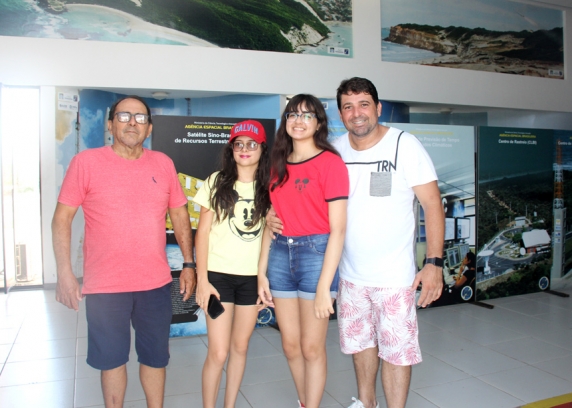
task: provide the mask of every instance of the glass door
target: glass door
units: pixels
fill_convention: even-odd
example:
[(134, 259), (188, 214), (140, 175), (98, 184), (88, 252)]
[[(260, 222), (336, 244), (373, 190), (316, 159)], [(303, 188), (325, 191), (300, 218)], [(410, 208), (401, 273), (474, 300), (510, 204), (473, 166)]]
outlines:
[(40, 168), (39, 89), (2, 86), (0, 93), (0, 150), (1, 154), (2, 210), (3, 235), (2, 239), (4, 280), (4, 288), (6, 292), (11, 288), (41, 286), (43, 282), (40, 198)]

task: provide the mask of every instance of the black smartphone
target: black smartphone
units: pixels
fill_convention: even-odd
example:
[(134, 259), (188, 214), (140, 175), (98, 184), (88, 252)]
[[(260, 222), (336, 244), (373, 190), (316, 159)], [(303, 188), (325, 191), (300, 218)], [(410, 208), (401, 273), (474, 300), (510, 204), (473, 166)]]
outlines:
[(211, 294), (208, 303), (207, 312), (209, 316), (213, 319), (215, 319), (222, 314), (225, 310), (222, 304), (218, 298), (213, 294)]

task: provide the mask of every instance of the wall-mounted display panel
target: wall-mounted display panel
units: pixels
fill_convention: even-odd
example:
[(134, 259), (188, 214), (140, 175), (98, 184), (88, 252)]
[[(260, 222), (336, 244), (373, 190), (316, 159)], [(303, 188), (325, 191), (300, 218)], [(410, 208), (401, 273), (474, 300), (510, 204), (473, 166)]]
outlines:
[(381, 0), (382, 58), (383, 62), (395, 62), (531, 76), (564, 79), (563, 28), (563, 12), (552, 8), (541, 7), (518, 1), (500, 0)]
[(43, 38), (198, 46), (282, 52), (345, 57), (352, 57), (352, 0), (318, 0), (308, 1), (286, 0), (279, 1), (249, 0), (231, 2), (220, 0), (192, 0), (180, 1), (141, 0), (122, 1), (106, 0), (70, 2), (64, 0), (56, 1), (38, 1), (15, 0), (8, 2), (0, 2), (0, 35)]

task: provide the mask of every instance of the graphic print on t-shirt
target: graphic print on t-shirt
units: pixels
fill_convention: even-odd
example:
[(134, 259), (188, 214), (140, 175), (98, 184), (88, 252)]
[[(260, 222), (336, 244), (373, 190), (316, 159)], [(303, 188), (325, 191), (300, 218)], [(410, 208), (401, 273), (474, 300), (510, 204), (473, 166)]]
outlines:
[(234, 213), (229, 218), (229, 226), (232, 232), (243, 241), (249, 242), (254, 240), (262, 233), (261, 222), (257, 228), (256, 226), (253, 229), (252, 218), (254, 211), (254, 199), (244, 199), (239, 196), (234, 208)]
[(300, 192), (301, 192), (305, 189), (307, 184), (309, 183), (309, 179), (307, 178), (298, 178), (294, 181), (296, 189)]

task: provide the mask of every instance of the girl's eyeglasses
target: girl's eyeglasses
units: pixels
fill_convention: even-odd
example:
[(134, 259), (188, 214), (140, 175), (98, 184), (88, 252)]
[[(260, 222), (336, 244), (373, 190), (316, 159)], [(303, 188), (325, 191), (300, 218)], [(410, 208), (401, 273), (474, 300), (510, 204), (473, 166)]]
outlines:
[(306, 123), (310, 122), (313, 118), (317, 118), (315, 113), (307, 112), (301, 113), (299, 114), (295, 112), (289, 112), (284, 114), (285, 117), (288, 122), (292, 122), (296, 121), (298, 117), (300, 117), (302, 121)]
[(258, 143), (254, 141), (249, 141), (245, 143), (243, 142), (237, 141), (232, 143), (234, 152), (238, 152), (242, 151), (245, 146), (248, 151), (253, 151), (257, 150), (258, 146)]

